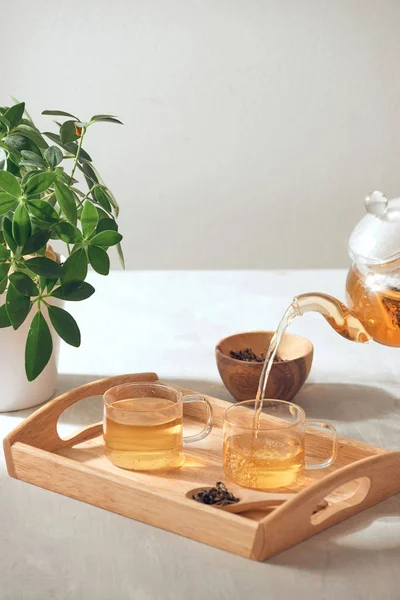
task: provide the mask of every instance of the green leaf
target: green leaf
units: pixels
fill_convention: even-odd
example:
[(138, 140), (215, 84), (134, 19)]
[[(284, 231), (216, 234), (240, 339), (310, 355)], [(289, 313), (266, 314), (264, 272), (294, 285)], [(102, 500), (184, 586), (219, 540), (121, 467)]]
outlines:
[(43, 132), (43, 136), (44, 135), (49, 138), (49, 139), (62, 147), (63, 147), (60, 136), (59, 135), (52, 132)]
[(0, 122), (3, 126), (1, 129), (3, 132), (4, 130), (9, 131), (11, 127), (10, 125), (10, 122), (4, 116), (0, 116)]
[(45, 319), (40, 311), (38, 311), (32, 321), (28, 334), (25, 351), (25, 368), (28, 381), (32, 381), (37, 378), (44, 369), (48, 363), (52, 354), (53, 346), (50, 330)]
[(28, 160), (21, 160), (19, 163), (19, 167), (25, 168), (26, 169), (33, 168), (37, 168), (38, 165), (32, 161)]
[[(60, 136), (51, 132), (44, 132), (44, 135), (64, 149), (75, 156), (76, 156), (78, 149), (78, 145), (76, 142), (72, 142), (65, 144), (62, 143)], [(92, 160), (88, 153), (82, 148), (81, 148), (79, 156), (79, 162), (91, 162)]]
[(55, 168), (63, 159), (63, 154), (60, 149), (56, 146), (50, 146), (45, 152), (44, 156), (50, 167)]
[(0, 294), (3, 294), (6, 289), (8, 283), (8, 279), (6, 278), (4, 278), (3, 281), (0, 282)]
[(91, 117), (91, 122), (109, 122), (123, 125), (123, 123), (113, 115), (101, 114), (97, 115), (95, 115)]
[(12, 224), (11, 220), (6, 217), (3, 220), (3, 232), (4, 238), (8, 246), (13, 253), (15, 253), (17, 249), (17, 245), (13, 237), (12, 232)]
[(2, 281), (7, 275), (10, 269), (10, 263), (7, 263), (4, 262), (0, 263), (0, 281)]
[(51, 224), (57, 222), (59, 219), (58, 215), (55, 209), (47, 202), (43, 200), (31, 200), (27, 202), (28, 209), (34, 216), (42, 221), (46, 222)]
[(30, 311), (31, 303), (29, 296), (20, 293), (13, 285), (9, 285), (6, 296), (6, 307), (8, 316), (14, 330), (17, 330), (25, 320)]
[(13, 210), (18, 203), (18, 200), (13, 196), (9, 194), (4, 192), (0, 192), (0, 215), (3, 215), (7, 213), (11, 210)]
[(12, 174), (7, 171), (0, 171), (0, 188), (1, 188), (10, 195), (18, 198), (21, 194), (21, 190), (20, 185), (17, 178)]
[(85, 238), (87, 238), (93, 233), (96, 228), (98, 221), (98, 216), (97, 211), (94, 205), (88, 200), (86, 200), (83, 209), (81, 217), (82, 228)]
[(81, 301), (86, 299), (90, 297), (96, 290), (88, 283), (83, 281), (81, 282), (72, 282), (64, 286), (59, 287), (54, 290), (51, 295), (56, 298), (68, 301)]
[(28, 179), (25, 187), (25, 191), (28, 195), (32, 195), (41, 193), (48, 189), (54, 182), (56, 178), (56, 173), (50, 172), (43, 172), (36, 174)]
[[(92, 160), (89, 154), (82, 148), (81, 149), (79, 155), (78, 162), (81, 163), (91, 162)], [(72, 143), (72, 142), (65, 145), (65, 149), (72, 154), (76, 156), (78, 149), (78, 144), (76, 143)]]
[(47, 166), (43, 159), (38, 155), (35, 153), (28, 150), (23, 150), (22, 149), (21, 154), (25, 160), (20, 163), (24, 166), (28, 166), (33, 167), (45, 169)]
[(10, 151), (8, 156), (7, 163), (7, 168), (6, 170), (13, 175), (17, 177), (21, 177), (20, 167), (19, 166), (18, 167), (19, 157), (15, 155), (11, 152)]
[(60, 138), (62, 143), (65, 144), (71, 142), (73, 142), (78, 139), (79, 136), (76, 134), (75, 123), (74, 121), (70, 120), (64, 122), (60, 128)]
[(0, 146), (0, 170), (6, 170), (7, 166), (7, 155), (6, 151), (2, 148)]
[(24, 204), (19, 204), (16, 209), (14, 214), (13, 221), (12, 233), (15, 240), (18, 246), (24, 246), (31, 234), (31, 223), (29, 215), (27, 209)]
[(46, 257), (36, 257), (29, 260), (27, 260), (25, 264), (28, 269), (37, 274), (44, 277), (53, 279), (53, 278), (57, 279), (63, 276), (63, 272), (62, 268), (59, 263), (52, 260)]
[(16, 127), (20, 121), (23, 115), (25, 108), (25, 103), (21, 102), (10, 107), (3, 116), (9, 121), (11, 128)]
[(79, 328), (74, 318), (66, 311), (57, 307), (49, 305), (48, 308), (49, 317), (54, 328), (58, 335), (67, 343), (75, 347), (79, 347), (81, 343), (81, 336)]
[(44, 229), (38, 231), (31, 236), (27, 241), (24, 246), (22, 250), (22, 255), (33, 254), (37, 252), (46, 245), (50, 237), (50, 231)]
[(102, 275), (108, 275), (110, 268), (110, 260), (106, 251), (102, 248), (95, 246), (90, 246), (88, 249), (88, 254), (90, 263), (94, 270), (98, 273)]
[(116, 246), (117, 251), (120, 263), (123, 269), (125, 270), (125, 261), (123, 252), (122, 247), (120, 243), (119, 242)]
[(55, 194), (59, 205), (61, 209), (67, 218), (72, 224), (76, 226), (77, 220), (77, 215), (76, 196), (64, 183), (57, 181), (55, 183)]
[(110, 218), (102, 218), (99, 222), (97, 227), (96, 230), (96, 234), (101, 232), (104, 231), (110, 231), (108, 230), (117, 231), (118, 227), (117, 222)]
[(98, 202), (102, 208), (109, 212), (111, 212), (111, 205), (107, 194), (104, 189), (103, 189), (99, 187), (95, 187), (93, 191), (94, 199), (95, 197), (96, 202)]
[(98, 206), (96, 206), (99, 217), (99, 221), (103, 219), (107, 219), (111, 218), (109, 214), (103, 209)]
[(5, 328), (11, 326), (11, 323), (7, 313), (6, 306), (5, 304), (0, 307), (0, 328)]
[(21, 125), (27, 126), (32, 130), (36, 132), (40, 133), (39, 130), (35, 124), (34, 124), (32, 119), (28, 113), (26, 107), (25, 109), (25, 115), (21, 120), (20, 125), (19, 123), (18, 127), (21, 127)]
[(61, 240), (67, 243), (74, 243), (72, 244), (79, 243), (83, 239), (81, 233), (79, 229), (68, 222), (63, 221), (52, 227), (52, 229), (57, 235)]
[(35, 143), (38, 148), (44, 149), (48, 148), (48, 144), (42, 136), (39, 131), (32, 126), (30, 126), (23, 124), (19, 124), (18, 128), (15, 131), (15, 133), (19, 133), (30, 140)]
[(114, 213), (117, 218), (119, 214), (119, 207), (118, 202), (117, 202), (115, 197), (111, 191), (111, 190), (107, 189), (109, 199), (111, 204), (114, 209)]
[(33, 170), (29, 171), (22, 177), (21, 184), (24, 189), (25, 186), (27, 181), (33, 176), (37, 174), (39, 174), (43, 171), (36, 169), (31, 169)]
[(58, 280), (56, 279), (46, 279), (46, 290), (49, 295), (55, 286)]
[(85, 177), (91, 181), (92, 185), (89, 185), (90, 188), (94, 184), (98, 184), (99, 182), (98, 178), (93, 168), (90, 164), (86, 163), (81, 164), (83, 165), (78, 164), (78, 168), (84, 173)]
[(77, 180), (73, 179), (71, 181), (70, 176), (70, 175), (66, 173), (63, 167), (57, 166), (54, 170), (54, 171), (57, 175), (57, 177), (60, 181), (69, 185), (72, 183), (77, 183)]
[(10, 255), (9, 251), (8, 250), (3, 244), (0, 244), (0, 259), (1, 261), (9, 259)]
[(102, 231), (94, 236), (90, 241), (91, 245), (103, 246), (107, 246), (107, 247), (115, 245), (119, 243), (122, 239), (122, 235), (115, 231)]
[(19, 133), (14, 133), (7, 136), (4, 140), (10, 150), (14, 152), (19, 153), (23, 150), (29, 150), (36, 153), (36, 154), (41, 155), (41, 152), (37, 144), (33, 141), (28, 136), (24, 131)]
[(63, 116), (72, 117), (75, 121), (79, 121), (79, 119), (73, 115), (67, 112), (58, 110), (44, 110), (43, 112), (42, 110), (42, 115), (59, 116)]
[(26, 296), (36, 296), (40, 293), (36, 285), (33, 281), (27, 274), (20, 272), (13, 272), (9, 277), (10, 281), (17, 291)]
[(87, 275), (88, 267), (88, 262), (85, 250), (82, 247), (69, 256), (63, 265), (63, 269), (62, 284), (63, 287), (67, 284), (73, 281), (84, 281)]

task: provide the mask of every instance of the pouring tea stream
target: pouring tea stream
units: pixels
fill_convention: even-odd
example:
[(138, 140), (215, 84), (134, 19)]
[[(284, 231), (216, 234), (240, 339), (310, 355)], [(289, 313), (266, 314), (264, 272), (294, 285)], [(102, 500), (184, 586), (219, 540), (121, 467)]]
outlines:
[(373, 341), (389, 346), (400, 347), (400, 198), (389, 201), (381, 192), (374, 192), (365, 198), (365, 208), (367, 213), (356, 226), (349, 239), (349, 255), (353, 262), (349, 270), (346, 286), (346, 294), (347, 306), (332, 296), (317, 292), (302, 294), (295, 297), (282, 318), (269, 346), (263, 366), (256, 398), (255, 415), (255, 425), (258, 424), (268, 379), (278, 347), (287, 328), (297, 316), (301, 316), (308, 312), (319, 312), (334, 330), (346, 339), (360, 343), (366, 343)]

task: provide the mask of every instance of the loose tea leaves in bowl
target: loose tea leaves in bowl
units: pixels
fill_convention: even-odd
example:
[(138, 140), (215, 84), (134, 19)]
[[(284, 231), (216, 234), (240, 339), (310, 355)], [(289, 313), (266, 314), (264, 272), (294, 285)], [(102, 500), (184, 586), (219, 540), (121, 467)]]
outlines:
[[(261, 363), (265, 361), (265, 356), (264, 352), (259, 355), (255, 354), (251, 348), (247, 348), (237, 351), (230, 351), (230, 356), (232, 358), (246, 362), (257, 362)], [(276, 355), (273, 361), (279, 363), (282, 362), (286, 362), (282, 358)]]
[(225, 506), (231, 504), (237, 503), (240, 499), (236, 497), (230, 492), (227, 490), (226, 485), (222, 482), (217, 482), (215, 487), (208, 488), (204, 488), (199, 490), (193, 495), (193, 499), (199, 502), (209, 505)]

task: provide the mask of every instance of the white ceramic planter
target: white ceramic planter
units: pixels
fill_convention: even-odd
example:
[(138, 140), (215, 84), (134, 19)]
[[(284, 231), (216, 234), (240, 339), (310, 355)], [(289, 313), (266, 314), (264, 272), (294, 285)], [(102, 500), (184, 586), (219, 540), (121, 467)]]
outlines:
[[(57, 375), (57, 367), (60, 345), (60, 337), (55, 334), (44, 311), (45, 318), (49, 324), (53, 339), (53, 354), (47, 366), (37, 379), (32, 382), (28, 381), (25, 372), (25, 347), (28, 330), (35, 312), (33, 309), (19, 330), (15, 331), (10, 327), (0, 329), (0, 412), (21, 410), (42, 403), (51, 398), (55, 390)], [(0, 295), (0, 305), (4, 305), (5, 297)], [(63, 302), (55, 301), (56, 306), (62, 306)]]

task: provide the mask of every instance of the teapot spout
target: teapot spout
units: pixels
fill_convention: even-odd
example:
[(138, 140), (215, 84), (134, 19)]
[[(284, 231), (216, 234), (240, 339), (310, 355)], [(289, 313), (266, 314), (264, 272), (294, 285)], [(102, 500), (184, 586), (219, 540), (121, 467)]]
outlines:
[(335, 298), (329, 295), (320, 293), (307, 293), (295, 297), (293, 301), (293, 305), (298, 315), (302, 315), (308, 312), (316, 312), (320, 313), (335, 331), (347, 340), (354, 341), (360, 343), (369, 343), (372, 339), (358, 318), (341, 302)]

